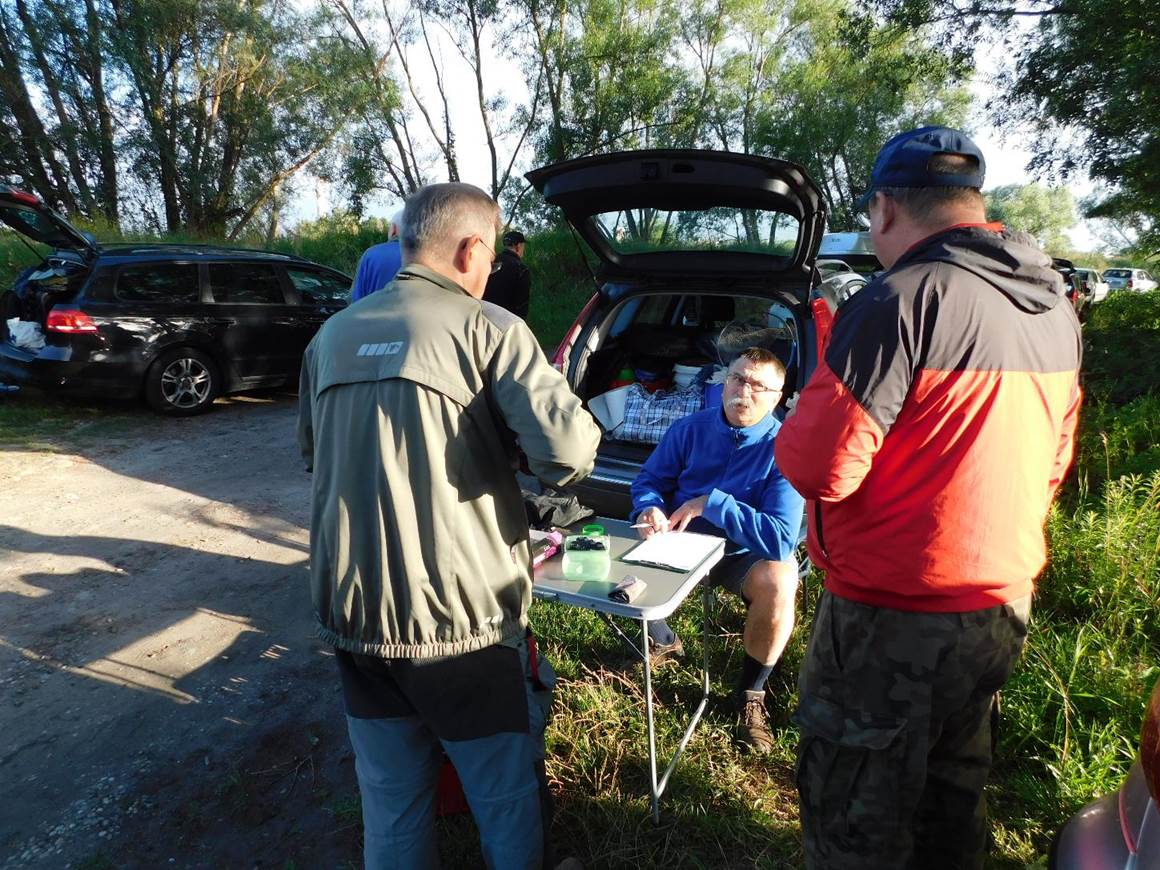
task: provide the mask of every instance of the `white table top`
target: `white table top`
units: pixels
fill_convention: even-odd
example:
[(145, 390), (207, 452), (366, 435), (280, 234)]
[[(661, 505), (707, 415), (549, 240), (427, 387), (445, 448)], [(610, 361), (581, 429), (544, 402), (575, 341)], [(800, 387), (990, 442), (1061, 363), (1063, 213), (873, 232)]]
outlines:
[[(558, 601), (593, 611), (650, 621), (664, 619), (677, 609), (687, 596), (723, 555), (725, 540), (692, 570), (685, 572), (623, 562), (619, 559), (640, 541), (637, 532), (625, 521), (602, 518), (591, 518), (576, 525), (598, 524), (603, 526), (610, 539), (611, 568), (605, 580), (579, 580), (567, 578), (563, 573), (562, 550), (535, 569), (533, 592), (536, 599)], [(607, 594), (627, 575), (634, 575), (646, 583), (646, 591), (630, 605), (610, 600)]]

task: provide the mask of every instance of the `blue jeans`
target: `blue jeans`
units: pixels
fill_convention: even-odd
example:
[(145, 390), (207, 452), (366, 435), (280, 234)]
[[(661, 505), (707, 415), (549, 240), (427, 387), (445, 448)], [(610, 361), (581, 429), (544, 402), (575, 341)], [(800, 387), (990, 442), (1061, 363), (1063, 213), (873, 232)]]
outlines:
[(436, 660), (380, 660), (337, 652), (363, 808), (365, 868), (371, 870), (426, 870), (440, 866), (434, 831), (436, 785), (444, 752), (453, 763), (480, 833), (482, 851), (488, 868), (521, 870), (544, 867), (550, 802), (543, 770), (544, 734), (554, 675), (546, 660), (537, 659), (537, 679), (533, 680), (526, 640), (517, 645), (499, 645), (465, 655)]

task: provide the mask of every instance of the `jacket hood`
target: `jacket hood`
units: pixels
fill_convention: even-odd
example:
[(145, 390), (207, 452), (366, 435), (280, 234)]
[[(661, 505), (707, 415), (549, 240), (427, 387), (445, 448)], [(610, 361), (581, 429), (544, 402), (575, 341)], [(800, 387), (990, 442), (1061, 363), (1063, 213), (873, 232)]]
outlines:
[(1021, 310), (1033, 314), (1043, 314), (1053, 309), (1064, 299), (1065, 288), (1062, 276), (1052, 268), (1051, 258), (1039, 248), (1030, 234), (1005, 230), (998, 232), (979, 226), (951, 228), (919, 243), (896, 264), (896, 268), (916, 262), (937, 261), (951, 263), (972, 273), (993, 286)]

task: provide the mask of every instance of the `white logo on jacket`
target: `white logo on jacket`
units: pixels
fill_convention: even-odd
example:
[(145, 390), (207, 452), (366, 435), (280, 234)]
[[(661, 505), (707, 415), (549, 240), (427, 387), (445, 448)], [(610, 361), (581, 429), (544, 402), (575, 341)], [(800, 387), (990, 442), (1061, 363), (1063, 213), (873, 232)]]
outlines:
[(378, 356), (391, 355), (399, 353), (403, 345), (403, 341), (393, 341), (395, 342), (371, 344), (362, 344), (357, 351), (356, 356)]

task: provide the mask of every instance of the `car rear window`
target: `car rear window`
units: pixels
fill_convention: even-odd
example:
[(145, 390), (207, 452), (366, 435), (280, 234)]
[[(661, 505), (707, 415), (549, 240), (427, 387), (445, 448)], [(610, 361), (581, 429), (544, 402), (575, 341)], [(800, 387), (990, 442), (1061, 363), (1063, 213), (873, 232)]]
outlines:
[(629, 209), (595, 215), (594, 220), (614, 251), (625, 254), (666, 251), (697, 251), (712, 250), (752, 252), (787, 256), (795, 250), (799, 231), (799, 220), (782, 212), (730, 207), (718, 207), (702, 210), (686, 210), (674, 211), (651, 208)]
[(209, 265), (209, 276), (212, 299), (217, 303), (238, 304), (283, 304), (285, 300), (278, 276), (273, 266), (262, 264), (238, 263), (216, 263)]
[(288, 268), (287, 273), (294, 285), (301, 295), (303, 302), (307, 304), (323, 305), (350, 302), (350, 282), (342, 276), (320, 271)]
[(197, 264), (149, 263), (123, 266), (118, 273), (115, 296), (124, 301), (180, 303), (197, 303), (200, 299)]
[(1125, 269), (1109, 269), (1104, 272), (1104, 277), (1126, 278), (1131, 276), (1131, 270)]

